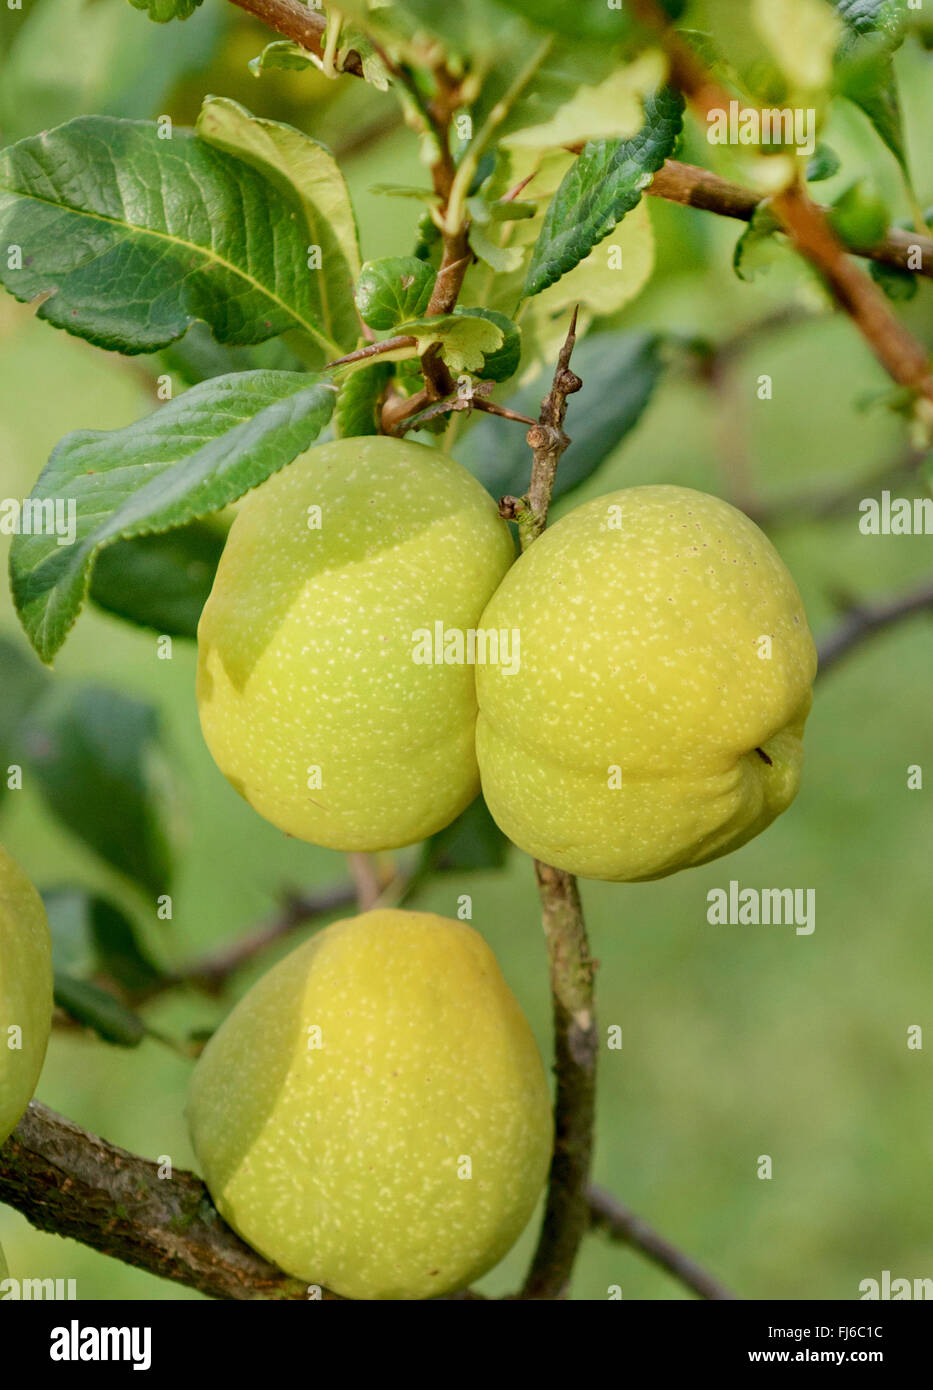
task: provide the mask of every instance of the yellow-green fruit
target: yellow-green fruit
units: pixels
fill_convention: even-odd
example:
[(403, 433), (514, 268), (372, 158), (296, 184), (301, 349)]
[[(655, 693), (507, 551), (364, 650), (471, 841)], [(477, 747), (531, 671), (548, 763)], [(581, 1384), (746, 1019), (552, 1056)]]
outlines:
[(51, 941), (46, 913), (39, 894), (13, 858), (0, 846), (0, 1143), (4, 1142), (18, 1122), (33, 1096), (41, 1070), (50, 1034), (52, 1011)]
[(485, 799), (500, 828), (522, 849), (555, 866), (586, 877), (623, 881), (655, 878), (728, 853), (756, 835), (790, 804), (799, 786), (804, 728), (817, 659), (798, 590), (772, 544), (746, 516), (717, 498), (676, 486), (643, 486), (612, 493), (575, 509), (535, 541), (508, 574), (482, 615), (481, 626), (520, 632), (520, 670), (510, 676), (502, 665), (478, 667), (477, 747)]
[(280, 962), (247, 993), (208, 1044), (195, 1069), (189, 1103), (191, 1135), (209, 1189), (222, 1215), (249, 1244), (289, 1273), (353, 1299), (424, 1299), (460, 1288), (492, 1267), (514, 1243), (532, 1213), (548, 1168), (552, 1131), (546, 1079), (533, 1035), (488, 946), (470, 926), (431, 914), (382, 909), (332, 925)]
[(469, 632), (515, 555), (511, 536), (491, 497), (466, 470), (435, 448), (385, 437), (349, 438), (309, 450), (247, 497), (232, 527), (199, 628), (198, 701), (203, 735), (221, 771), (260, 814), (291, 835), (340, 850), (377, 850), (408, 845), (444, 827), (468, 805), (480, 788), (475, 753), (476, 699), (473, 666), (433, 661), (435, 630)]
[(4, 1253), (2, 1246), (0, 1246), (0, 1280), (5, 1279), (8, 1275), (8, 1268)]

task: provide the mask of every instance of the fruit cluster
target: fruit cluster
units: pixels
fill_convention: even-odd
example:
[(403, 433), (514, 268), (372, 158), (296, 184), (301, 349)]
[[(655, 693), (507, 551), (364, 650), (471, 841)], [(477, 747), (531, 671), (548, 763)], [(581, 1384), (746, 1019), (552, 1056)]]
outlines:
[[(233, 525), (199, 629), (198, 703), (205, 739), (222, 772), (255, 809), (287, 833), (336, 849), (373, 851), (404, 846), (442, 829), (482, 791), (494, 818), (514, 843), (546, 862), (582, 875), (615, 880), (648, 879), (722, 855), (761, 831), (791, 802), (797, 787), (816, 656), (797, 589), (775, 550), (750, 520), (720, 500), (678, 487), (638, 487), (595, 500), (566, 515), (516, 561), (511, 537), (492, 500), (468, 472), (437, 449), (377, 436), (314, 447), (248, 497)], [(495, 1264), (527, 1223), (544, 1180), (552, 1140), (546, 1082), (531, 1033), (482, 938), (465, 925), (419, 913), (373, 912), (329, 928), (279, 964), (247, 994), (206, 1048), (194, 1077), (189, 1116), (195, 1147), (218, 1208), (250, 1243), (289, 1272), (354, 1298), (424, 1298), (460, 1287)]]
[[(232, 527), (199, 630), (198, 704), (204, 736), (221, 771), (258, 812), (287, 833), (334, 849), (374, 851), (409, 845), (446, 827), (481, 790), (497, 823), (518, 846), (552, 866), (618, 882), (654, 878), (725, 854), (762, 830), (791, 802), (797, 787), (816, 656), (799, 595), (778, 555), (752, 522), (720, 500), (678, 487), (636, 487), (593, 500), (561, 519), (516, 561), (512, 539), (491, 498), (470, 474), (437, 449), (377, 436), (315, 447), (248, 496)], [(428, 914), (386, 909), (333, 924), (283, 959), (246, 994), (207, 1045), (194, 1071), (188, 1114), (194, 1146), (218, 1210), (253, 1247), (295, 1277), (354, 1299), (423, 1299), (459, 1289), (494, 1265), (523, 1231), (543, 1187), (553, 1143), (548, 1086), (535, 1040), (488, 947), (472, 926)], [(0, 1060), (0, 1141), (10, 1132), (33, 1092), (48, 1036), (52, 1003), (48, 930), (39, 898), (10, 859), (0, 855), (0, 1029), (20, 1030), (23, 1045)]]
[[(437, 449), (381, 436), (349, 439), (311, 449), (247, 498), (233, 525), (199, 629), (198, 703), (204, 737), (221, 771), (260, 814), (291, 835), (336, 849), (374, 851), (409, 845), (447, 826), (481, 790), (498, 825), (518, 846), (547, 863), (587, 877), (626, 881), (654, 878), (726, 853), (761, 831), (788, 806), (797, 789), (816, 656), (799, 593), (773, 546), (747, 517), (719, 499), (672, 485), (636, 487), (593, 500), (561, 519), (515, 562), (510, 532), (489, 495), (467, 471)], [(426, 661), (424, 633), (452, 636)]]

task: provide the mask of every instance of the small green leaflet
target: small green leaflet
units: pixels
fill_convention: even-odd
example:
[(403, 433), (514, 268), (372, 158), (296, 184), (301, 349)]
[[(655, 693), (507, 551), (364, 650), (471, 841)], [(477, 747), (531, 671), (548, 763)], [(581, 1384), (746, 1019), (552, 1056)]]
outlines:
[(268, 44), (257, 57), (250, 60), (247, 65), (254, 76), (260, 77), (263, 71), (270, 69), (303, 70), (315, 66), (310, 53), (299, 44), (289, 40), (278, 40)]
[(68, 435), (56, 446), (31, 495), (35, 506), (52, 520), (74, 518), (74, 543), (60, 545), (53, 527), (43, 524), (40, 534), (17, 534), (10, 552), (11, 588), (20, 619), (38, 655), (48, 663), (60, 648), (83, 603), (93, 562), (100, 548), (115, 541), (171, 529), (223, 508), (307, 449), (331, 418), (337, 387), (309, 374), (258, 370), (209, 379), (134, 424), (117, 431), (81, 431)]
[(588, 143), (562, 181), (546, 213), (539, 237), (533, 251), (522, 294), (523, 299), (542, 292), (583, 260), (639, 202), (643, 190), (671, 154), (682, 128), (683, 98), (666, 87), (645, 101), (645, 125), (633, 138), (625, 140), (604, 140)]
[(165, 23), (175, 19), (184, 20), (190, 17), (201, 4), (203, 0), (130, 0), (130, 4), (136, 9), (148, 11), (150, 20), (160, 23)]
[(739, 279), (750, 282), (762, 271), (768, 268), (778, 247), (777, 236), (781, 231), (781, 225), (772, 210), (768, 200), (763, 200), (756, 208), (748, 224), (736, 242), (733, 254), (733, 268)]
[(900, 42), (903, 32), (905, 18), (903, 0), (835, 0), (835, 7), (848, 27), (859, 34), (874, 33), (884, 34), (893, 47)]
[(892, 55), (902, 42), (905, 16), (900, 0), (836, 0), (836, 8), (845, 23), (846, 31), (835, 57), (836, 89), (862, 110), (908, 177), (907, 156), (897, 82)]
[(474, 372), (479, 378), (498, 382), (505, 381), (514, 374), (520, 364), (522, 348), (521, 332), (518, 326), (505, 315), (495, 310), (476, 307), (458, 306), (454, 310), (455, 315), (471, 316), (486, 320), (498, 327), (503, 333), (502, 345), (498, 349), (485, 353), (482, 365)]
[(340, 438), (378, 434), (378, 427), (376, 412), (379, 401), (392, 373), (391, 365), (380, 360), (367, 365), (347, 378), (341, 387), (335, 415), (336, 434)]
[(126, 121), (108, 117), (80, 117), (55, 129), (24, 139), (0, 154), (0, 281), (23, 302), (48, 294), (37, 316), (97, 345), (129, 354), (153, 351), (180, 338), (197, 318), (206, 321), (220, 343), (254, 344), (289, 330), (300, 330), (315, 339), (329, 356), (338, 356), (345, 346), (329, 338), (315, 300), (313, 272), (308, 267), (308, 236), (300, 200), (253, 167), (182, 130), (162, 140), (154, 123)]
[(364, 323), (380, 331), (392, 329), (404, 321), (420, 317), (427, 308), (436, 279), (436, 273), (430, 265), (415, 257), (390, 257), (368, 262), (364, 265), (356, 288), (355, 299), (358, 312)]
[(602, 0), (591, 0), (581, 5), (568, 5), (565, 0), (499, 0), (505, 7), (518, 13), (536, 26), (553, 30), (571, 39), (589, 38), (614, 44), (630, 38), (633, 30), (633, 19), (617, 5), (611, 7)]
[(54, 977), (54, 997), (56, 1005), (83, 1026), (92, 1029), (102, 1040), (120, 1046), (137, 1047), (146, 1035), (147, 1031), (142, 1019), (108, 991), (90, 981), (78, 979), (57, 970)]
[(67, 886), (42, 893), (49, 921), (55, 968), (74, 978), (91, 978), (102, 971), (128, 992), (143, 991), (159, 982), (164, 977), (150, 960), (142, 943), (137, 940), (133, 922), (119, 906), (83, 887)]
[(397, 330), (399, 335), (414, 336), (417, 341), (417, 355), (422, 356), (433, 344), (439, 344), (442, 357), (454, 376), (464, 371), (478, 373), (483, 369), (487, 356), (495, 353), (504, 346), (505, 336), (498, 323), (472, 313), (443, 315), (399, 324)]
[(356, 221), (345, 180), (334, 157), (326, 147), (290, 125), (254, 117), (240, 104), (227, 98), (206, 98), (196, 126), (197, 136), (219, 150), (245, 162), (279, 188), (286, 198), (297, 197), (304, 216), (308, 246), (320, 254), (320, 268), (310, 269), (305, 255), (301, 273), (309, 289), (313, 318), (330, 340), (348, 352), (357, 342), (359, 326), (354, 307), (352, 288), (361, 268)]
[(839, 157), (832, 148), (824, 143), (819, 143), (816, 147), (814, 154), (810, 157), (806, 166), (806, 181), (811, 182), (818, 182), (827, 180), (840, 170), (841, 164)]

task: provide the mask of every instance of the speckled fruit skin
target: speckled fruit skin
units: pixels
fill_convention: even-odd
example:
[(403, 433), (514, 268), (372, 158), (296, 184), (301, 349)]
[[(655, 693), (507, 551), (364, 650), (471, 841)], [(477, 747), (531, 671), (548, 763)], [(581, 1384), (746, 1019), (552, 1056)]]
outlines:
[[(221, 771), (261, 815), (294, 837), (341, 850), (377, 850), (405, 846), (442, 829), (468, 805), (480, 788), (475, 753), (476, 686), (471, 665), (415, 664), (413, 633), (441, 621), (446, 628), (471, 629), (515, 555), (511, 536), (491, 497), (464, 468), (433, 447), (382, 437), (348, 439), (312, 448), (246, 498), (232, 527), (199, 628), (198, 704), (204, 737)], [(321, 529), (308, 529), (309, 506), (322, 508)], [(320, 767), (320, 787), (311, 772)]]
[[(247, 993), (208, 1044), (194, 1071), (188, 1111), (192, 1138), (208, 1187), (221, 1213), (249, 1244), (292, 1275), (354, 1299), (424, 1299), (460, 1288), (492, 1267), (514, 1243), (530, 1217), (547, 1173), (552, 1135), (547, 1082), (533, 1035), (487, 944), (470, 926), (431, 914), (382, 909), (331, 925), (280, 962)], [(472, 1177), (459, 1176), (466, 1155), (472, 1164)], [(320, 1047), (308, 1047), (315, 1027), (320, 1029)]]
[[(9, 1136), (29, 1104), (38, 1082), (50, 1034), (52, 1011), (51, 941), (46, 913), (39, 894), (13, 858), (0, 845), (0, 1144)], [(10, 1047), (10, 1039), (21, 1036), (21, 1047)]]
[[(717, 498), (678, 486), (643, 486), (612, 493), (575, 509), (543, 534), (512, 568), (484, 611), (480, 626), (520, 629), (521, 669), (511, 677), (495, 666), (477, 667), (477, 747), (484, 797), (497, 823), (517, 845), (541, 860), (584, 877), (621, 881), (653, 879), (725, 855), (762, 831), (790, 804), (799, 786), (804, 728), (817, 660), (798, 589), (771, 543), (746, 516)], [(771, 659), (758, 656), (764, 636), (771, 638)]]

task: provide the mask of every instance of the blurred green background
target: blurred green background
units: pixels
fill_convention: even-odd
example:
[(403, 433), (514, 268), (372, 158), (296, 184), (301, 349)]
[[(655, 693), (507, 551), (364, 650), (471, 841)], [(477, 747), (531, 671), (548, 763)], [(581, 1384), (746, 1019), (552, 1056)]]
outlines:
[[(930, 798), (933, 794), (930, 618), (918, 617), (868, 643), (820, 682), (808, 733), (804, 784), (795, 806), (763, 836), (726, 860), (649, 885), (582, 884), (598, 976), (599, 1028), (622, 1027), (623, 1049), (601, 1052), (595, 1177), (745, 1298), (857, 1298), (860, 1279), (933, 1273), (931, 1050), (908, 1051), (907, 1028), (930, 1019)], [(886, 390), (888, 381), (848, 322), (822, 311), (807, 276), (781, 266), (749, 286), (736, 280), (729, 263), (739, 224), (650, 200), (659, 264), (649, 287), (617, 322), (725, 340), (789, 304), (814, 315), (753, 334), (715, 387), (679, 361), (671, 366), (636, 430), (566, 506), (624, 484), (667, 481), (702, 488), (756, 506), (851, 482), (854, 498), (832, 519), (768, 524), (800, 587), (818, 637), (837, 621), (840, 598), (890, 592), (916, 581), (930, 564), (929, 538), (861, 536), (857, 497), (878, 494), (877, 473), (902, 457), (904, 421), (867, 397)], [(254, 79), (245, 66), (271, 36), (231, 7), (209, 2), (189, 23), (157, 29), (123, 0), (34, 0), (28, 19), (0, 10), (4, 143), (87, 110), (192, 122), (205, 91), (236, 97), (258, 114), (292, 121), (330, 144), (341, 158), (359, 212), (364, 256), (411, 253), (419, 205), (371, 193), (371, 184), (420, 182), (416, 140), (400, 125), (392, 99), (358, 83), (285, 72)], [(0, 807), (0, 837), (42, 889), (76, 883), (103, 891), (134, 917), (158, 961), (174, 966), (245, 932), (272, 911), (282, 887), (330, 884), (347, 876), (343, 856), (288, 840), (242, 803), (215, 768), (199, 735), (194, 699), (195, 650), (178, 640), (172, 661), (157, 660), (155, 636), (87, 608), (54, 665), (56, 681), (90, 678), (158, 703), (183, 806), (172, 922), (153, 922), (151, 904), (51, 819), (29, 784)], [(0, 301), (0, 494), (25, 497), (58, 438), (73, 429), (122, 427), (156, 405), (146, 368), (55, 332), (5, 296)], [(182, 1111), (191, 1063), (150, 1039), (128, 1051), (69, 1030), (55, 1033), (38, 1093), (41, 1100), (125, 1148), (193, 1167)], [(472, 894), (474, 924), (490, 942), (548, 1058), (551, 1044), (546, 961), (530, 861), (515, 850), (504, 872), (448, 875), (409, 905), (455, 915), (458, 895)], [(0, 1237), (14, 1276), (77, 1278), (79, 1298), (191, 1298), (190, 1292), (30, 1227), (16, 1212), (0, 1207)], [(735, 878), (743, 885), (816, 889), (816, 933), (798, 938), (790, 927), (708, 926), (706, 892)], [(618, 1283), (625, 1298), (680, 1299), (683, 1289), (636, 1254), (593, 1235), (577, 1263), (572, 1296), (600, 1300)], [(843, 172), (819, 191), (827, 200), (862, 172), (872, 171), (898, 216), (906, 212), (897, 169), (857, 110), (838, 108), (826, 137), (843, 158)], [(908, 44), (897, 61), (920, 200), (933, 202), (933, 92), (926, 56)], [(154, 1002), (146, 1018), (168, 1035), (211, 1027), (277, 951), (242, 972), (219, 1002), (187, 990)], [(534, 1228), (480, 1287), (493, 1294), (515, 1288), (534, 1241)], [(928, 283), (903, 313), (919, 329), (930, 316)], [(4, 590), (0, 629), (27, 647)], [(906, 769), (920, 763), (927, 786), (909, 792)], [(756, 399), (758, 374), (773, 377), (773, 399)], [(586, 389), (571, 402), (567, 430), (587, 407)], [(895, 493), (921, 495), (920, 480), (899, 480)], [(774, 1162), (770, 1181), (756, 1176), (762, 1154)]]

